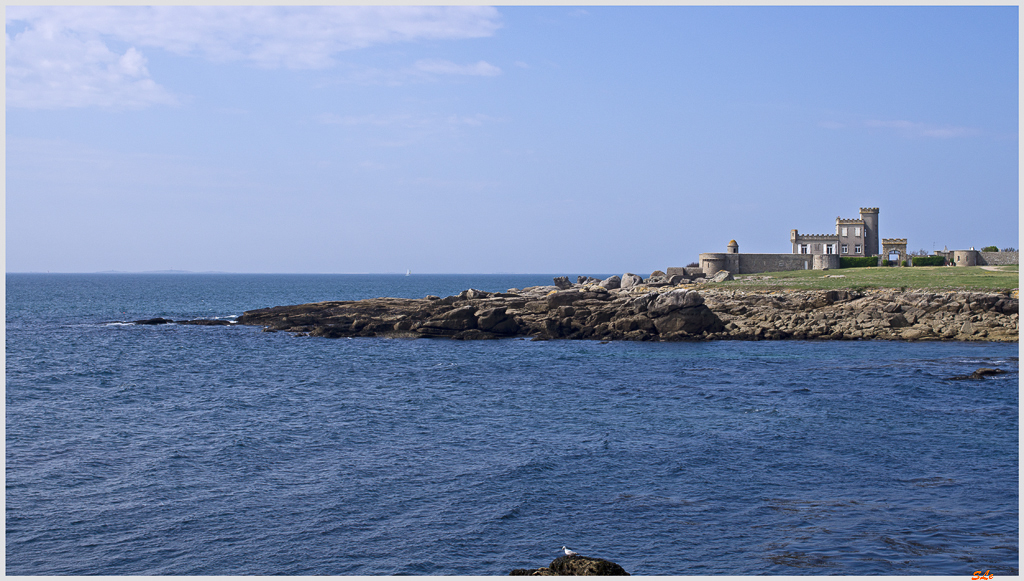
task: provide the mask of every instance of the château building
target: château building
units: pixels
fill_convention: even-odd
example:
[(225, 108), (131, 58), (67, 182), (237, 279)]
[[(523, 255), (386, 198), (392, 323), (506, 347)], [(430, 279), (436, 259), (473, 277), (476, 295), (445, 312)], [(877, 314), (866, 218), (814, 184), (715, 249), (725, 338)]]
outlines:
[(875, 208), (860, 208), (860, 218), (852, 219), (836, 218), (834, 234), (800, 234), (796, 228), (791, 231), (792, 254), (831, 255), (858, 257), (879, 255), (878, 219), (879, 209)]

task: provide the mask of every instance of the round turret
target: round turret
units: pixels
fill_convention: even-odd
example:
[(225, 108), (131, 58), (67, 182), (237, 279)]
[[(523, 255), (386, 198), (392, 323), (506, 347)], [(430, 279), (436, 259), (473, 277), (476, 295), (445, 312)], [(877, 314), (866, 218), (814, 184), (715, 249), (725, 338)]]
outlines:
[(727, 254), (738, 254), (738, 243), (733, 239), (728, 243), (727, 248)]

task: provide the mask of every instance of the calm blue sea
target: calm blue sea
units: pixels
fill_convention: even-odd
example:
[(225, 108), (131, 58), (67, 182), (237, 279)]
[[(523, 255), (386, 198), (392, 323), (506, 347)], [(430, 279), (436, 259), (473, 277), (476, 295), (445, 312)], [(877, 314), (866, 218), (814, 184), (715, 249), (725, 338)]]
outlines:
[[(745, 342), (655, 343), (504, 340), (479, 341), (298, 338), (248, 327), (136, 326), (110, 323), (145, 318), (234, 317), (249, 309), (332, 299), (453, 294), (469, 287), (495, 291), (551, 282), (551, 276), (217, 275), (6, 275), (6, 573), (15, 575), (506, 574), (513, 568), (546, 566), (564, 546), (617, 562), (632, 574), (872, 574), (1005, 575), (1018, 573), (1018, 346), (999, 344), (860, 342)], [(947, 381), (982, 366), (1014, 372), (980, 381)]]

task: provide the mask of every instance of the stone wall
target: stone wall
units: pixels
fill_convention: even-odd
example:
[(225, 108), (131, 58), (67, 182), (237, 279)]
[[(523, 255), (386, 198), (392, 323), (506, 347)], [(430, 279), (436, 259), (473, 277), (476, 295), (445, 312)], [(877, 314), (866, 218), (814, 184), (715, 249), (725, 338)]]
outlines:
[(749, 274), (767, 272), (813, 269), (814, 256), (805, 254), (740, 254), (739, 272), (733, 274)]
[(979, 258), (976, 264), (983, 265), (1019, 265), (1019, 252), (979, 252)]
[(831, 255), (814, 255), (812, 263), (812, 268), (816, 270), (823, 270), (836, 269), (840, 268), (840, 256), (833, 254)]
[(694, 278), (704, 276), (703, 268), (697, 267), (668, 267), (665, 272), (669, 276), (678, 275), (682, 275), (688, 278)]

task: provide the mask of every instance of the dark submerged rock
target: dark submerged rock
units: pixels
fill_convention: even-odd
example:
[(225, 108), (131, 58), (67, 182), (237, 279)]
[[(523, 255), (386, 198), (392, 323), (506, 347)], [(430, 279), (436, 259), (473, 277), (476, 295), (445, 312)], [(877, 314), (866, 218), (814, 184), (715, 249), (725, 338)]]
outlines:
[(970, 379), (975, 380), (979, 380), (989, 376), (1008, 373), (1007, 371), (996, 368), (997, 369), (987, 368), (980, 368), (968, 375), (960, 375), (948, 378), (951, 380), (965, 380)]
[(149, 319), (133, 321), (134, 324), (139, 325), (154, 325), (169, 324), (174, 322), (173, 320), (161, 318), (153, 318)]
[(176, 321), (176, 324), (183, 325), (219, 326), (224, 326), (233, 324), (229, 321), (216, 319), (211, 320), (207, 319), (198, 319), (194, 320), (190, 320)]

